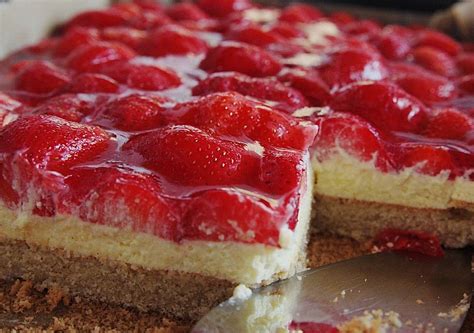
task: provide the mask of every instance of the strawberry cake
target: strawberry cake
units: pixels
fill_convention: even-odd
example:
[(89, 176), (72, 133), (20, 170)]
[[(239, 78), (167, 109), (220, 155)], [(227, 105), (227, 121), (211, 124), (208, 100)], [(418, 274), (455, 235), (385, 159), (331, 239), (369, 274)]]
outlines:
[(139, 0), (77, 15), (58, 29), (58, 34), (14, 53), (0, 63), (0, 279), (25, 278), (43, 286), (59, 285), (73, 295), (161, 312), (175, 318), (194, 319), (230, 294), (238, 284), (254, 287), (284, 278), (305, 267), (305, 248), (311, 220), (312, 227), (362, 239), (392, 228), (433, 233), (444, 245), (459, 247), (474, 243), (474, 47), (423, 27), (382, 26), (374, 21), (358, 21), (346, 13), (326, 15), (309, 5), (293, 4), (283, 9), (262, 7), (245, 0), (202, 0), (163, 7), (152, 1)]

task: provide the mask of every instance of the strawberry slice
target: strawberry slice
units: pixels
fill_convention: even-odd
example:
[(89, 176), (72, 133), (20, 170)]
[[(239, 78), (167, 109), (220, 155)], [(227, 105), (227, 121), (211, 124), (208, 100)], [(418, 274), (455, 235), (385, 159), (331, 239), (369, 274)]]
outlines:
[(280, 21), (292, 23), (308, 23), (320, 19), (323, 15), (321, 11), (315, 7), (307, 4), (303, 4), (294, 4), (290, 5), (283, 9), (279, 18)]
[(302, 125), (293, 118), (275, 111), (264, 105), (255, 103), (236, 93), (217, 93), (203, 97), (196, 101), (177, 105), (173, 114), (175, 118), (172, 122), (195, 126), (215, 134), (240, 138), (244, 137), (258, 141), (264, 146), (273, 146), (298, 149), (306, 149), (312, 142), (316, 129), (312, 126)]
[(392, 84), (381, 82), (363, 82), (350, 85), (335, 94), (330, 106), (336, 111), (351, 113), (358, 115), (367, 120), (377, 127), (386, 131), (403, 131), (417, 133), (423, 128), (425, 121), (427, 112), (425, 106), (399, 88)]
[(210, 17), (196, 5), (192, 3), (177, 3), (167, 8), (166, 12), (168, 16), (169, 16), (174, 20), (179, 21), (183, 21), (190, 20), (195, 21), (207, 19)]
[(271, 246), (278, 246), (279, 242), (279, 230), (283, 221), (282, 215), (278, 214), (271, 208), (270, 201), (234, 191), (230, 190), (208, 190), (193, 197), (190, 201), (184, 214), (182, 224), (183, 233), (182, 238), (215, 241), (236, 241), (246, 243), (260, 243), (267, 244)]
[(91, 44), (98, 41), (99, 39), (98, 31), (94, 29), (90, 28), (80, 27), (75, 27), (68, 30), (59, 40), (53, 52), (55, 56), (60, 56), (58, 57), (66, 56), (74, 50), (79, 47), (84, 45)]
[(19, 154), (22, 158), (38, 168), (61, 172), (63, 172), (72, 166), (93, 159), (109, 147), (109, 135), (103, 130), (97, 127), (89, 126), (67, 121), (57, 117), (44, 115), (33, 115), (35, 116), (23, 117), (7, 125), (0, 130), (0, 153), (5, 154)]
[(363, 81), (370, 80), (374, 81), (384, 79), (387, 75), (387, 71), (380, 58), (375, 55), (375, 53), (368, 53), (367, 51), (358, 49), (347, 49), (345, 50), (339, 50), (328, 54), (329, 61), (318, 69), (322, 79), (331, 87), (340, 87), (355, 81)]
[(67, 87), (67, 91), (73, 93), (115, 93), (119, 90), (119, 86), (117, 82), (111, 78), (105, 75), (100, 74), (88, 73), (82, 73), (75, 77), (71, 84)]
[(153, 234), (165, 239), (175, 240), (177, 236), (178, 219), (174, 214), (172, 207), (163, 196), (159, 179), (154, 176), (110, 166), (96, 168), (80, 167), (73, 170), (72, 175), (65, 180), (71, 191), (62, 199), (60, 211), (64, 214), (78, 213), (80, 217), (88, 222)]
[(15, 86), (17, 89), (36, 94), (49, 94), (57, 91), (64, 87), (69, 83), (70, 79), (66, 72), (48, 61), (30, 61), (23, 65), (15, 79)]
[(417, 39), (418, 39), (416, 45), (419, 46), (426, 46), (434, 48), (452, 56), (457, 55), (461, 50), (461, 45), (453, 39), (447, 35), (433, 30), (425, 30), (420, 33)]
[(425, 144), (411, 143), (401, 144), (401, 152), (399, 156), (401, 167), (415, 167), (418, 172), (429, 175), (435, 176), (448, 170), (453, 177), (456, 166), (448, 148), (441, 146), (433, 146)]
[(91, 102), (76, 95), (70, 94), (64, 94), (48, 100), (36, 108), (32, 111), (36, 114), (41, 114), (55, 116), (59, 117), (66, 120), (75, 122), (79, 122), (83, 119), (85, 115), (91, 113), (93, 106)]
[(367, 122), (357, 116), (341, 113), (335, 113), (328, 116), (321, 117), (317, 117), (313, 120), (319, 127), (319, 131), (314, 142), (314, 147), (318, 147), (316, 153), (320, 160), (324, 160), (331, 157), (331, 155), (339, 149), (342, 149), (349, 154), (363, 161), (370, 161), (375, 160), (375, 165), (384, 172), (391, 168), (392, 163), (388, 156), (384, 143), (379, 132)]
[(443, 257), (444, 253), (439, 240), (437, 236), (426, 232), (413, 230), (385, 229), (377, 234), (373, 242), (375, 248), (380, 251), (407, 251), (414, 252), (434, 257)]
[(269, 53), (258, 47), (248, 44), (233, 42), (224, 42), (209, 51), (205, 59), (201, 62), (200, 67), (205, 70), (214, 72), (219, 71), (233, 71), (249, 75), (255, 77), (259, 77), (276, 75), (282, 67), (278, 60)]
[(454, 108), (446, 108), (435, 111), (430, 117), (426, 127), (424, 130), (424, 135), (434, 138), (446, 139), (461, 140), (466, 137), (467, 133), (474, 130), (474, 123), (470, 117)]
[(181, 27), (174, 25), (168, 25), (150, 33), (148, 36), (139, 47), (140, 53), (150, 56), (159, 57), (170, 55), (199, 54), (206, 52), (208, 47), (205, 41), (197, 37), (189, 31)]
[(156, 97), (134, 94), (119, 98), (110, 102), (103, 107), (100, 114), (93, 122), (109, 128), (115, 128), (126, 131), (136, 131), (147, 130), (162, 126), (165, 124), (163, 103), (167, 102), (166, 98), (155, 96)]
[(443, 76), (453, 76), (456, 72), (456, 65), (453, 59), (448, 55), (442, 51), (428, 46), (421, 46), (413, 49), (413, 57), (416, 63), (425, 68), (433, 72)]
[(208, 14), (212, 16), (219, 17), (224, 17), (235, 12), (238, 12), (249, 8), (252, 6), (250, 0), (222, 0), (218, 1), (212, 0), (198, 0), (197, 5), (204, 11)]
[(403, 88), (407, 92), (414, 96), (426, 104), (448, 101), (456, 97), (458, 93), (454, 84), (442, 76), (417, 73), (410, 73), (400, 77), (396, 80), (397, 84)]
[(254, 179), (258, 163), (258, 155), (245, 150), (245, 145), (215, 138), (194, 127), (188, 126), (168, 126), (132, 138), (124, 145), (124, 150), (129, 153), (138, 154), (143, 161), (144, 166), (160, 173), (171, 181), (190, 186), (207, 185), (234, 185), (248, 183), (250, 179)]
[(264, 100), (268, 100), (278, 102), (275, 108), (291, 113), (295, 110), (308, 105), (304, 96), (299, 92), (280, 83), (272, 79), (260, 78), (252, 78), (242, 74), (236, 73), (216, 73), (211, 75), (193, 88), (193, 95), (206, 95), (215, 92), (219, 92), (234, 91), (244, 95), (250, 96)]
[(67, 59), (68, 66), (73, 69), (80, 72), (97, 72), (106, 65), (109, 65), (115, 62), (120, 61), (129, 60), (135, 56), (135, 52), (124, 45), (107, 42), (96, 42), (96, 43), (85, 45), (74, 50)]

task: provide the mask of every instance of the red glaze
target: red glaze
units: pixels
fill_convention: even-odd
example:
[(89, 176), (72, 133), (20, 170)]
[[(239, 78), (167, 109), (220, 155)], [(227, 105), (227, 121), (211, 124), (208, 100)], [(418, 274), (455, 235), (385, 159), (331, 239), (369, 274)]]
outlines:
[(340, 332), (337, 328), (332, 326), (328, 324), (312, 322), (298, 322), (292, 321), (289, 326), (289, 329), (292, 330), (300, 331), (304, 333), (338, 333)]
[(376, 248), (381, 251), (407, 251), (414, 252), (434, 257), (441, 257), (445, 255), (437, 236), (418, 231), (408, 230), (387, 229), (380, 232), (374, 239), (373, 243)]
[[(90, 222), (151, 233), (173, 241), (196, 239), (215, 241), (227, 240), (278, 246), (279, 231), (284, 225), (294, 229), (298, 212), (299, 192), (305, 177), (303, 158), (308, 149), (322, 162), (340, 148), (361, 162), (372, 162), (380, 172), (396, 173), (408, 167), (429, 176), (449, 173), (451, 178), (464, 177), (474, 168), (474, 106), (472, 46), (462, 46), (447, 36), (424, 28), (384, 27), (373, 21), (358, 21), (343, 12), (326, 17), (317, 9), (297, 3), (282, 10), (275, 21), (266, 23), (250, 22), (241, 11), (254, 7), (248, 0), (200, 1), (163, 8), (153, 1), (138, 0), (133, 3), (115, 5), (111, 8), (80, 14), (66, 24), (63, 35), (47, 39), (15, 53), (0, 63), (0, 123), (0, 197), (10, 208), (20, 207), (39, 215), (72, 214)], [(335, 36), (327, 37), (327, 44), (312, 45), (306, 38), (304, 24), (328, 19), (335, 23), (340, 32)], [(321, 55), (320, 63), (294, 65), (287, 59), (301, 53)], [(300, 118), (291, 115), (301, 107), (327, 107), (310, 111), (311, 115)]]

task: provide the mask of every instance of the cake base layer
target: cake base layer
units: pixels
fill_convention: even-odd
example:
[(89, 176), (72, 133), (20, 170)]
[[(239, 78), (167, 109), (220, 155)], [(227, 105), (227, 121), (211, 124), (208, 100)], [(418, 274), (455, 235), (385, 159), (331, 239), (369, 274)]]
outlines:
[(315, 195), (315, 204), (318, 208), (313, 210), (313, 227), (318, 230), (325, 231), (351, 237), (357, 240), (363, 240), (376, 235), (379, 231), (389, 228), (426, 231), (437, 235), (444, 246), (456, 248), (474, 244), (474, 212), (464, 209), (429, 209), (406, 207), (395, 205), (346, 199), (320, 195)]
[(66, 251), (58, 249), (49, 249), (28, 244), (24, 241), (17, 241), (0, 238), (0, 276), (7, 281), (19, 278), (32, 281), (35, 285), (39, 285), (44, 288), (59, 287), (68, 295), (75, 296), (81, 296), (89, 300), (134, 307), (144, 311), (155, 311), (168, 318), (192, 322), (198, 319), (209, 310), (232, 295), (235, 284), (227, 280), (204, 276), (200, 274), (161, 270), (149, 270), (112, 260), (103, 260), (88, 256), (78, 256)]

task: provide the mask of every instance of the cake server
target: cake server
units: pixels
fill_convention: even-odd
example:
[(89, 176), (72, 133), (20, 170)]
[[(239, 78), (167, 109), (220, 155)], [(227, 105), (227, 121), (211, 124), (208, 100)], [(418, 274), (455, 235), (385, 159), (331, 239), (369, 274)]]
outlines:
[[(273, 332), (290, 327), (308, 332), (334, 332), (314, 330), (315, 327), (339, 327), (344, 324), (357, 323), (378, 324), (388, 332), (459, 332), (469, 307), (474, 280), (471, 267), (472, 250), (447, 250), (444, 257), (436, 258), (410, 253), (392, 253), (388, 252), (368, 255), (303, 272), (292, 278), (256, 290), (249, 296), (242, 287), (240, 293), (236, 292), (232, 298), (216, 307), (198, 322), (191, 332)], [(313, 326), (313, 331), (304, 329)]]

